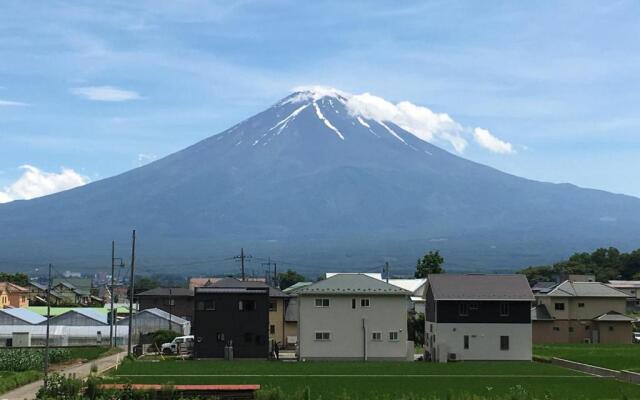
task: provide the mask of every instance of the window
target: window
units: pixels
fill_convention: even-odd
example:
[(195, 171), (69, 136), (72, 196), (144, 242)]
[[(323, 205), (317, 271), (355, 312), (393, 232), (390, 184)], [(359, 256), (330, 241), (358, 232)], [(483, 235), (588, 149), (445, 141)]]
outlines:
[(578, 307), (580, 308), (584, 308), (584, 305), (586, 304), (582, 303), (578, 303)]
[(354, 299), (356, 298), (352, 299), (351, 305), (352, 309), (356, 309), (356, 299)]
[(272, 312), (277, 311), (277, 302), (274, 301), (269, 303), (269, 311)]
[(372, 340), (375, 341), (381, 341), (381, 332), (373, 332), (372, 335)]
[(361, 299), (360, 302), (361, 307), (370, 307), (370, 299), (366, 298), (367, 299)]
[(329, 307), (329, 299), (327, 298), (318, 298), (316, 299), (315, 300), (315, 306), (318, 307)]
[(613, 326), (609, 326), (608, 329), (610, 331), (614, 331), (614, 327)]
[(275, 325), (271, 324), (273, 325), (270, 325), (269, 332), (270, 330), (270, 334), (273, 334), (271, 335), (275, 334)]
[(216, 337), (217, 342), (223, 342), (225, 341), (225, 337), (224, 333), (220, 332), (217, 332)]
[(175, 304), (175, 299), (171, 298), (168, 298), (164, 299), (164, 305), (170, 306), (174, 306)]
[(470, 304), (461, 302), (460, 304), (459, 302), (459, 316), (468, 316), (469, 314), (469, 305)]
[(570, 332), (574, 332), (574, 328), (573, 327), (569, 327), (568, 330)]
[(239, 310), (242, 311), (251, 311), (255, 310), (256, 306), (256, 304), (254, 300), (240, 300), (239, 303)]
[(500, 308), (499, 313), (500, 311), (500, 316), (503, 317), (509, 316), (509, 306), (510, 306), (508, 302), (501, 302), (500, 304)]
[(318, 341), (329, 341), (330, 339), (330, 332), (315, 332), (315, 340)]
[(553, 327), (553, 331), (560, 331), (560, 328), (558, 327)]
[(477, 302), (471, 302), (469, 306), (469, 309), (473, 311), (478, 310), (479, 310), (479, 303)]
[(253, 334), (251, 333), (244, 333), (244, 342), (247, 343), (251, 343), (253, 340)]
[(565, 309), (564, 304), (565, 303), (554, 303), (555, 310), (561, 311)]
[(215, 309), (215, 301), (213, 300), (205, 300), (203, 301), (199, 301), (197, 305), (197, 309), (201, 311), (214, 311)]
[(500, 336), (500, 350), (505, 351), (509, 350), (509, 336)]
[(466, 335), (464, 337), (464, 349), (469, 349), (469, 337), (470, 336)]
[(390, 331), (389, 334), (389, 341), (398, 341), (398, 332), (396, 331)]

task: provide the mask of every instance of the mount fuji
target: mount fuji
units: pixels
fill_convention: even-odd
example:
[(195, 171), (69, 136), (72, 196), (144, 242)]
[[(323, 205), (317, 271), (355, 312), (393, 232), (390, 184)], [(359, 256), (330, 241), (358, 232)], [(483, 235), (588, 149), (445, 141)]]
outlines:
[[(517, 177), (460, 157), (430, 143), (439, 128), (454, 146), (460, 144), (446, 129), (456, 130), (456, 123), (444, 115), (432, 114), (439, 126), (421, 131), (397, 118), (381, 116), (363, 98), (327, 88), (297, 91), (264, 111), (223, 132), (166, 157), (126, 173), (49, 196), (0, 205), (0, 267), (5, 270), (50, 262), (73, 269), (105, 268), (110, 262), (110, 243), (114, 238), (121, 247), (128, 246), (130, 229), (137, 228), (140, 272), (229, 273), (238, 267), (223, 260), (236, 254), (242, 246), (257, 258), (269, 256), (283, 261), (279, 268), (291, 267), (309, 274), (337, 268), (345, 270), (365, 269), (390, 260), (396, 273), (410, 272), (419, 256), (432, 248), (443, 252), (448, 270), (508, 270), (554, 261), (570, 254), (600, 246), (637, 247), (640, 242), (640, 199), (563, 184), (544, 183)], [(258, 261), (248, 268), (263, 271)]]

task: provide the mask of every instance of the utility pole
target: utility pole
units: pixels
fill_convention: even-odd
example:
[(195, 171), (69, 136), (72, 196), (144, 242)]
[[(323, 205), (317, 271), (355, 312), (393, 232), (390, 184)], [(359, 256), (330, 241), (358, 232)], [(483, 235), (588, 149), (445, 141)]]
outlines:
[(274, 287), (278, 288), (278, 289), (280, 288), (280, 284), (277, 278), (277, 265), (278, 264), (274, 263), (274, 272), (273, 277)]
[(45, 346), (44, 369), (44, 387), (46, 391), (48, 378), (49, 356), (49, 349), (50, 327), (50, 320), (51, 316), (50, 311), (50, 307), (51, 297), (50, 299), (52, 281), (51, 278), (52, 264), (49, 264), (48, 269), (47, 299), (47, 316), (46, 331)]
[(241, 248), (241, 252), (240, 256), (235, 256), (234, 259), (239, 260), (240, 260), (241, 264), (241, 273), (242, 281), (245, 281), (245, 267), (244, 262), (245, 264), (245, 259), (250, 259), (253, 257), (250, 255), (245, 255), (244, 252), (243, 248)]
[(265, 276), (267, 285), (272, 286), (272, 282), (270, 282), (272, 278), (271, 273), (271, 268), (272, 262), (271, 264), (270, 256), (267, 263), (261, 263), (261, 266), (267, 266), (267, 270), (265, 272)]
[(115, 241), (112, 241), (111, 267), (111, 274), (110, 297), (111, 298), (110, 305), (110, 347), (114, 347), (114, 339), (113, 335), (114, 321), (114, 292), (115, 258)]
[(130, 289), (129, 308), (129, 316), (128, 339), (128, 346), (127, 355), (131, 357), (132, 349), (132, 327), (133, 307), (134, 285), (134, 278), (135, 256), (136, 232), (134, 228), (132, 235), (132, 244), (131, 263), (130, 280), (129, 285)]
[(172, 292), (172, 288), (169, 288), (169, 329), (171, 332), (172, 328), (171, 321), (171, 317), (173, 309), (172, 307), (173, 303)]
[(385, 266), (384, 268), (386, 279), (386, 283), (389, 283), (389, 274), (390, 276), (389, 267), (389, 263), (387, 262), (385, 262)]

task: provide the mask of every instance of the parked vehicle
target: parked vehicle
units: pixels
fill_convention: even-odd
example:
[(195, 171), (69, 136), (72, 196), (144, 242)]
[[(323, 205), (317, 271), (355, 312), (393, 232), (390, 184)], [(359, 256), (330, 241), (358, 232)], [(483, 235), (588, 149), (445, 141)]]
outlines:
[(188, 336), (179, 336), (173, 339), (173, 341), (169, 343), (165, 343), (161, 345), (161, 352), (167, 355), (174, 354), (178, 354), (179, 349), (181, 345), (185, 345), (189, 347), (193, 346), (194, 338), (193, 334)]
[(640, 343), (640, 332), (634, 332), (633, 335), (633, 342), (636, 343)]

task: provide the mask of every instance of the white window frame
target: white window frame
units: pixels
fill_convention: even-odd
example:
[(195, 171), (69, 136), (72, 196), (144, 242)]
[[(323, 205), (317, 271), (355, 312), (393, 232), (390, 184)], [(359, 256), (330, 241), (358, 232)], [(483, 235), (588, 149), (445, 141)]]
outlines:
[[(315, 341), (331, 341), (331, 332), (327, 331), (315, 331), (314, 334)], [(320, 338), (318, 338), (318, 335), (320, 335)]]
[[(399, 332), (397, 331), (389, 331), (389, 336), (388, 334), (389, 340), (389, 341), (394, 342), (400, 341), (399, 340)], [(395, 336), (395, 339), (391, 337), (394, 336)]]
[(360, 301), (360, 306), (364, 308), (369, 308), (370, 306), (370, 299), (368, 298), (361, 298)]
[(376, 341), (377, 342), (382, 341), (382, 332), (378, 331), (374, 331), (373, 333), (372, 331), (372, 341)]
[[(315, 303), (315, 307), (322, 308), (326, 308), (330, 307), (330, 299), (328, 298), (315, 298), (314, 305)], [(325, 306), (325, 302), (326, 300), (326, 304)]]

